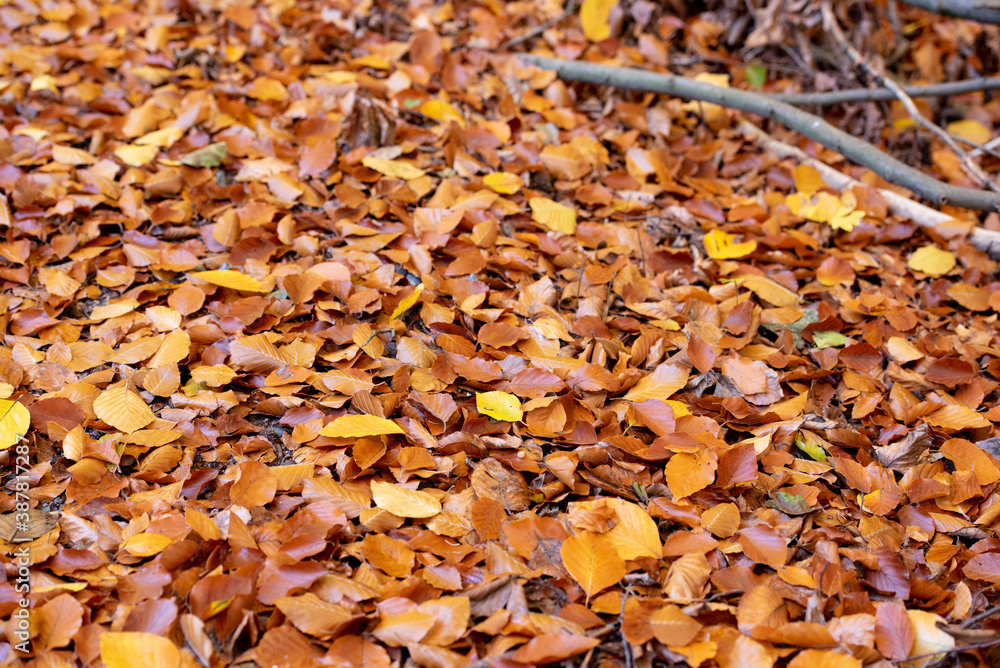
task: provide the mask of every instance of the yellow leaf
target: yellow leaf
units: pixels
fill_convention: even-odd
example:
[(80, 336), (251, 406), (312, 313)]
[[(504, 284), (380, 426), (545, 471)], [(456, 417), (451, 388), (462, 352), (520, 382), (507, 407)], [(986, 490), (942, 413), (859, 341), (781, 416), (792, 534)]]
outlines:
[(940, 615), (920, 610), (908, 610), (906, 611), (913, 628), (915, 639), (909, 653), (910, 657), (923, 657), (907, 663), (913, 668), (917, 668), (939, 662), (945, 655), (933, 653), (946, 651), (955, 647), (955, 638), (937, 626), (940, 622), (942, 625), (945, 621)]
[(171, 127), (148, 133), (136, 139), (134, 143), (141, 146), (152, 146), (160, 148), (168, 148), (178, 141), (184, 134), (184, 130), (177, 127)]
[(253, 292), (262, 293), (266, 290), (257, 279), (253, 277), (234, 270), (216, 270), (196, 272), (191, 273), (190, 275), (215, 285), (247, 292)]
[[(690, 369), (682, 364), (670, 363), (660, 364), (651, 374), (642, 378), (623, 398), (627, 401), (639, 402), (651, 399), (665, 400), (686, 385), (690, 374)], [(679, 416), (675, 412), (675, 418)]]
[(838, 197), (827, 192), (797, 192), (788, 196), (786, 202), (793, 214), (818, 222), (829, 222), (841, 208), (841, 203)]
[(419, 283), (413, 292), (402, 299), (397, 306), (390, 317), (390, 321), (397, 319), (416, 304), (424, 288), (424, 283)]
[(17, 443), (27, 432), (30, 426), (30, 413), (24, 405), (18, 402), (4, 399), (0, 401), (0, 450), (9, 448)]
[(163, 636), (142, 632), (107, 632), (100, 635), (100, 657), (107, 668), (181, 668), (181, 655), (175, 644)]
[(406, 432), (390, 419), (364, 414), (339, 417), (324, 426), (320, 432), (321, 435), (333, 438), (354, 438), (399, 433), (399, 435)]
[(589, 597), (618, 583), (627, 572), (625, 561), (619, 556), (612, 538), (606, 534), (595, 534), (585, 530), (564, 540), (560, 552), (565, 568)]
[(580, 9), (580, 19), (583, 31), (587, 39), (593, 42), (598, 42), (608, 39), (611, 35), (609, 18), (612, 8), (617, 4), (617, 0), (583, 0)]
[(740, 278), (739, 285), (749, 290), (762, 299), (779, 307), (788, 307), (793, 306), (799, 302), (799, 298), (798, 294), (768, 279), (761, 276), (745, 276)]
[(528, 201), (532, 211), (533, 220), (552, 230), (561, 232), (567, 235), (575, 234), (576, 227), (576, 211), (547, 198), (533, 198)]
[(667, 463), (664, 472), (667, 483), (675, 499), (681, 499), (703, 489), (714, 482), (718, 463), (718, 459), (714, 451), (706, 449), (695, 453), (689, 453), (685, 452), (674, 454)]
[(131, 536), (123, 542), (121, 547), (131, 555), (141, 557), (151, 557), (161, 552), (169, 545), (173, 542), (171, 538), (163, 535), (151, 533), (144, 533)]
[(55, 84), (54, 76), (45, 74), (47, 75), (41, 75), (32, 79), (29, 89), (33, 92), (44, 90), (48, 90), (57, 95), (59, 91)]
[(388, 177), (405, 180), (413, 180), (424, 176), (426, 172), (404, 161), (398, 160), (389, 160), (371, 156), (367, 156), (361, 160), (363, 165)]
[(117, 386), (103, 391), (93, 404), (93, 409), (98, 418), (109, 425), (125, 433), (129, 434), (146, 426), (155, 419), (155, 415), (142, 398), (134, 392), (129, 390), (127, 381)]
[(400, 517), (411, 518), (426, 518), (436, 516), (441, 510), (441, 505), (437, 498), (426, 492), (415, 490), (406, 489), (392, 483), (377, 481), (372, 481), (371, 486), (372, 495), (376, 506), (381, 509)]
[(617, 498), (612, 497), (607, 500), (608, 505), (614, 509), (619, 521), (614, 526), (607, 534), (612, 538), (619, 556), (626, 560), (633, 560), (642, 557), (649, 557), (657, 560), (662, 558), (662, 546), (657, 525), (648, 512), (636, 504)]
[(947, 124), (947, 131), (951, 134), (980, 145), (988, 143), (991, 138), (991, 131), (980, 122), (973, 120), (962, 120)]
[(248, 94), (251, 98), (263, 101), (269, 101), (284, 102), (288, 97), (288, 92), (285, 86), (280, 82), (275, 79), (267, 77), (260, 77), (254, 81), (254, 85), (250, 90)]
[(938, 277), (946, 274), (956, 266), (956, 258), (952, 253), (934, 246), (925, 246), (913, 253), (909, 259), (907, 265), (911, 270), (921, 272), (933, 277)]
[(811, 193), (821, 188), (824, 184), (821, 175), (814, 167), (804, 164), (798, 164), (793, 171), (793, 176), (796, 190), (802, 193)]
[(692, 414), (685, 404), (679, 401), (673, 400), (664, 400), (664, 402), (672, 408), (675, 420)]
[(739, 243), (734, 243), (735, 237), (719, 229), (714, 229), (704, 236), (703, 242), (706, 252), (710, 258), (717, 260), (734, 259), (747, 256), (756, 250), (758, 244), (755, 240)]
[(140, 303), (134, 299), (126, 299), (120, 301), (114, 302), (101, 306), (94, 307), (90, 314), (90, 319), (98, 321), (114, 318), (124, 315), (134, 310)]
[(864, 216), (864, 212), (857, 210), (852, 210), (842, 206), (829, 221), (829, 225), (835, 229), (840, 229), (849, 232), (861, 222)]
[(481, 413), (495, 419), (510, 422), (517, 422), (523, 418), (523, 414), (520, 401), (515, 395), (498, 391), (493, 391), (482, 393), (477, 393), (477, 410)]
[(515, 174), (504, 172), (494, 172), (484, 177), (483, 182), (493, 190), (498, 193), (503, 194), (514, 194), (518, 192), (524, 184), (523, 178)]
[(728, 538), (734, 535), (739, 528), (741, 517), (738, 507), (732, 503), (724, 503), (713, 506), (701, 514), (701, 527), (717, 537)]
[(456, 121), (460, 127), (465, 128), (465, 122), (460, 112), (453, 106), (441, 100), (434, 99), (423, 103), (419, 108), (420, 113), (440, 123), (444, 123), (450, 120)]
[(128, 145), (120, 147), (114, 151), (115, 156), (127, 165), (131, 167), (140, 167), (150, 162), (155, 159), (159, 152), (159, 147), (151, 146)]
[(52, 156), (54, 161), (63, 164), (76, 166), (94, 164), (98, 159), (86, 151), (57, 144), (52, 145)]

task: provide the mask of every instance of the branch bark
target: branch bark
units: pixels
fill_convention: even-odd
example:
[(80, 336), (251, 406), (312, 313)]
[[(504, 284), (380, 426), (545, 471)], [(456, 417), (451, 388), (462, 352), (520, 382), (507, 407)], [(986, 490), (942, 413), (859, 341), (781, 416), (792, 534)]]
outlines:
[[(772, 99), (799, 106), (829, 106), (862, 101), (886, 101), (896, 99), (896, 95), (887, 88), (876, 88), (874, 89), (852, 89), (824, 92), (788, 93), (771, 94)], [(903, 86), (902, 90), (911, 97), (945, 97), (983, 91), (1000, 89), (1000, 77), (985, 77), (981, 78), (936, 84), (909, 86)]]
[[(780, 157), (794, 159), (799, 162), (811, 166), (818, 171), (827, 185), (839, 190), (843, 190), (862, 183), (810, 156), (800, 149), (780, 141), (747, 121), (741, 121), (738, 126), (739, 131), (747, 138), (753, 140)], [(910, 199), (890, 190), (879, 189), (880, 193), (886, 201), (890, 213), (911, 220), (921, 227), (933, 228), (954, 220), (949, 215)], [(969, 236), (970, 243), (979, 250), (995, 255), (1000, 248), (1000, 233), (976, 227)]]
[(1000, 3), (996, 0), (902, 0), (908, 4), (938, 14), (987, 23), (1000, 24)]
[(775, 100), (766, 95), (737, 89), (724, 88), (682, 77), (590, 63), (518, 54), (517, 58), (545, 69), (555, 70), (561, 79), (663, 94), (711, 103), (761, 116), (775, 121), (839, 153), (848, 159), (871, 170), (890, 183), (904, 187), (939, 206), (948, 205), (982, 211), (1000, 211), (1000, 193), (956, 186), (944, 183), (890, 156), (874, 146), (852, 136), (831, 125), (821, 118), (789, 104)]

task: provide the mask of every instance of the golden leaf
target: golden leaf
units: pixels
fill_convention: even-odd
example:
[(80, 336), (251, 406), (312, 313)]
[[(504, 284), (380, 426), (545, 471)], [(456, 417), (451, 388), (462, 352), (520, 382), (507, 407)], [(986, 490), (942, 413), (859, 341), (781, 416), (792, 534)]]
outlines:
[(705, 250), (709, 257), (717, 260), (734, 259), (747, 256), (756, 250), (757, 242), (753, 240), (747, 242), (735, 243), (735, 237), (717, 228), (705, 235), (703, 242)]
[(639, 402), (651, 399), (665, 400), (686, 385), (690, 374), (690, 369), (683, 365), (675, 363), (660, 364), (651, 374), (642, 378), (623, 398), (627, 401)]
[(142, 398), (134, 392), (129, 390), (129, 382), (123, 382), (115, 387), (107, 389), (93, 402), (93, 409), (98, 418), (109, 425), (125, 433), (131, 433), (146, 426), (155, 419), (155, 415)]
[(484, 177), (483, 182), (493, 190), (498, 193), (503, 194), (514, 194), (518, 192), (524, 184), (523, 178), (515, 174), (504, 172), (494, 172)]
[(152, 533), (143, 533), (131, 536), (122, 543), (121, 548), (133, 556), (144, 557), (151, 557), (161, 552), (174, 541), (170, 538), (163, 535)]
[(4, 399), (0, 401), (0, 450), (7, 449), (16, 444), (27, 432), (30, 426), (30, 414), (27, 408), (21, 403)]
[(493, 391), (482, 393), (477, 393), (476, 399), (478, 412), (498, 420), (510, 422), (518, 422), (523, 418), (523, 414), (520, 401), (515, 395), (498, 391)]
[(755, 275), (740, 277), (738, 284), (752, 292), (762, 299), (779, 307), (788, 307), (793, 306), (799, 302), (798, 294), (764, 277)]
[(707, 449), (694, 453), (685, 452), (674, 454), (667, 463), (664, 472), (667, 483), (675, 499), (683, 498), (703, 489), (714, 482), (718, 463), (718, 459), (714, 451)]
[(114, 155), (119, 158), (122, 162), (131, 167), (140, 167), (150, 162), (155, 159), (159, 152), (159, 148), (152, 146), (127, 145), (119, 148), (114, 151)]
[(324, 426), (320, 432), (321, 435), (333, 438), (353, 438), (382, 435), (386, 434), (405, 433), (397, 424), (388, 419), (366, 414), (359, 415), (348, 415), (337, 418)]
[(196, 272), (191, 273), (190, 275), (215, 285), (247, 292), (253, 292), (262, 293), (266, 290), (257, 279), (237, 271), (236, 270), (216, 270)]
[(465, 128), (465, 122), (460, 112), (453, 106), (441, 100), (433, 99), (423, 103), (419, 108), (420, 113), (440, 123), (444, 123), (448, 121), (455, 121), (460, 127)]
[(576, 213), (574, 209), (565, 206), (547, 198), (536, 197), (529, 200), (529, 206), (531, 207), (533, 220), (552, 230), (561, 232), (567, 235), (574, 235), (576, 228)]
[(991, 131), (980, 122), (973, 120), (961, 120), (947, 124), (947, 131), (951, 134), (977, 144), (985, 144), (989, 142), (991, 138)]
[(739, 528), (741, 517), (738, 507), (732, 503), (724, 503), (713, 506), (701, 514), (701, 527), (717, 537), (726, 538), (733, 536)]
[(583, 0), (580, 9), (580, 16), (581, 26), (587, 39), (593, 42), (598, 42), (608, 39), (611, 35), (611, 31), (609, 19), (612, 8), (617, 4), (617, 0)]
[(100, 635), (100, 657), (107, 668), (181, 668), (181, 655), (175, 644), (165, 637), (151, 633), (137, 632), (107, 632)]
[(406, 489), (392, 483), (377, 481), (372, 481), (371, 488), (374, 502), (377, 507), (400, 517), (413, 518), (426, 518), (436, 516), (441, 510), (441, 504), (433, 495), (422, 491)]
[(414, 291), (402, 299), (394, 310), (390, 317), (390, 320), (395, 320), (402, 315), (416, 304), (424, 289), (424, 283), (419, 283)]
[(134, 143), (140, 146), (151, 146), (161, 148), (168, 148), (178, 141), (184, 134), (184, 130), (178, 127), (170, 127), (164, 129), (151, 132), (144, 135), (136, 139)]
[(933, 277), (940, 277), (951, 271), (956, 266), (956, 258), (952, 253), (934, 246), (924, 246), (913, 253), (906, 264), (911, 270), (923, 273)]
[(659, 530), (656, 523), (646, 510), (635, 504), (619, 498), (609, 498), (607, 502), (615, 511), (618, 521), (612, 529), (606, 534), (612, 538), (618, 554), (622, 559), (633, 560), (642, 557), (649, 557), (657, 560), (662, 558), (662, 544), (659, 537)]
[(618, 583), (627, 572), (625, 561), (619, 556), (612, 538), (606, 534), (596, 534), (585, 530), (564, 540), (560, 552), (565, 568), (573, 578), (590, 597), (605, 589)]
[(423, 176), (427, 173), (407, 162), (399, 160), (390, 160), (371, 156), (367, 156), (361, 160), (363, 165), (388, 177), (405, 180), (413, 180)]
[(922, 657), (908, 662), (909, 667), (916, 668), (936, 663), (944, 658), (944, 654), (933, 654), (937, 652), (945, 652), (955, 647), (956, 642), (953, 636), (938, 627), (939, 623), (944, 625), (945, 621), (940, 615), (920, 610), (906, 610), (915, 633), (915, 640), (909, 652), (910, 657)]

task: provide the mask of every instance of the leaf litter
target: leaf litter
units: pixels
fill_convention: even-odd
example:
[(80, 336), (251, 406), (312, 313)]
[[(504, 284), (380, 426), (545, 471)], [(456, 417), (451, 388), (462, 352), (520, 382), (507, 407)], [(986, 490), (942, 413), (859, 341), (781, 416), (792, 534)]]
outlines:
[[(734, 130), (735, 114), (714, 106), (568, 86), (496, 49), (538, 11), (527, 4), (268, 3), (149, 6), (17, 3), (0, 9), (17, 47), (0, 67), (3, 216), (0, 375), (0, 443), (9, 469), (27, 452), (28, 523), (14, 525), (17, 481), (4, 476), (0, 547), (8, 561), (20, 545), (31, 555), (31, 650), (20, 654), (11, 632), (18, 593), (5, 581), (5, 663), (165, 668), (199, 665), (524, 666), (575, 660), (611, 665), (859, 666), (885, 660), (925, 665), (969, 635), (956, 627), (996, 601), (992, 588), (1000, 582), (997, 311), (996, 264), (957, 235), (936, 236), (888, 213), (874, 182), (836, 193), (812, 170), (762, 152)], [(703, 57), (722, 33), (727, 9), (679, 18), (638, 0), (628, 36), (619, 2), (584, 0), (578, 14), (543, 38), (566, 49), (625, 49), (634, 61), (663, 65), (674, 29)], [(926, 50), (960, 37), (950, 20), (935, 34), (915, 26), (913, 67), (933, 76)], [(770, 86), (766, 68), (755, 64), (733, 73), (688, 72), (718, 85)], [(982, 142), (988, 108), (949, 129)]]

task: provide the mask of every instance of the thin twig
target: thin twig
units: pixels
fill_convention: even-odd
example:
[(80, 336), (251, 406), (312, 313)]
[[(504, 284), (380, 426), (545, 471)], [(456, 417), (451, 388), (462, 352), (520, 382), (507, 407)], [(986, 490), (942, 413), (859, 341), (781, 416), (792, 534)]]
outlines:
[(982, 643), (968, 645), (964, 645), (941, 649), (933, 652), (907, 657), (906, 661), (908, 662), (920, 659), (935, 657), (943, 655), (952, 654), (979, 649), (989, 648), (1000, 644), (1000, 637), (998, 639)]
[(631, 595), (631, 585), (626, 588), (625, 594), (623, 594), (618, 622), (625, 662), (625, 668), (635, 668), (635, 663), (630, 644), (626, 637), (624, 629), (624, 616), (626, 601)]
[[(784, 93), (771, 94), (774, 99), (798, 106), (831, 106), (855, 102), (874, 101), (885, 101), (897, 99), (892, 90), (884, 88), (868, 88), (848, 89), (824, 92)], [(903, 91), (912, 98), (947, 97), (966, 94), (974, 92), (988, 91), (1000, 89), (1000, 77), (985, 77), (935, 84), (903, 86)]]
[[(792, 158), (804, 164), (810, 165), (818, 171), (827, 185), (842, 191), (862, 183), (810, 156), (800, 149), (780, 141), (748, 122), (743, 120), (737, 127), (745, 137), (755, 140), (765, 148), (772, 151), (781, 157)], [(953, 217), (889, 190), (879, 189), (879, 192), (886, 201), (889, 212), (902, 218), (911, 220), (919, 226), (930, 228), (952, 221)], [(1000, 233), (976, 227), (970, 234), (969, 242), (978, 249), (994, 255), (1000, 247)]]
[(913, 121), (940, 139), (958, 156), (964, 171), (976, 181), (996, 192), (1000, 192), (1000, 187), (971, 160), (966, 153), (947, 132), (921, 114), (913, 100), (896, 82), (880, 73), (855, 49), (841, 29), (829, 2), (823, 2), (822, 9), (825, 28), (838, 43), (857, 67), (879, 85), (891, 90), (908, 112)]
[(560, 23), (574, 13), (576, 0), (567, 0), (566, 6), (563, 12), (557, 16), (549, 19), (523, 35), (511, 39), (501, 45), (501, 49), (508, 50), (514, 47), (530, 40), (540, 35), (550, 28)]
[(973, 624), (983, 620), (1000, 612), (1000, 605), (995, 605), (965, 620), (959, 627), (964, 629), (968, 628)]

